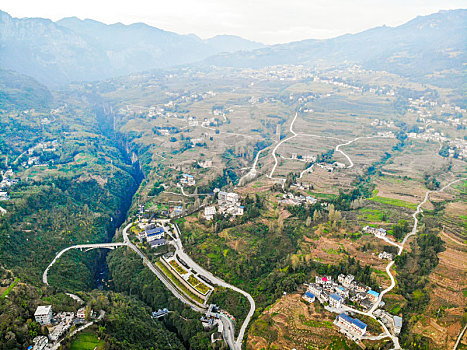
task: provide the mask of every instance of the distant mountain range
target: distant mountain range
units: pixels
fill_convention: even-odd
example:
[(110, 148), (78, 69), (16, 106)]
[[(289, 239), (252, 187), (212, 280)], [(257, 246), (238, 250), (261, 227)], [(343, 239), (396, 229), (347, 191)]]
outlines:
[(66, 18), (56, 22), (40, 18), (14, 18), (5, 12), (0, 11), (0, 68), (14, 70), (28, 75), (49, 86), (55, 86), (74, 81), (82, 81), (97, 80), (147, 70), (195, 62), (218, 53), (257, 49), (265, 45), (234, 36), (224, 35), (205, 40), (201, 39), (195, 35), (181, 35), (163, 30), (141, 23), (126, 25), (119, 23), (109, 25), (89, 19), (81, 20), (75, 17)]
[(141, 23), (126, 25), (120, 23), (109, 25), (89, 19), (83, 20), (73, 17), (54, 22), (48, 19), (32, 18), (14, 18), (0, 10), (0, 68), (13, 70), (30, 76), (51, 87), (74, 81), (98, 80), (148, 70), (186, 64), (193, 64), (256, 68), (270, 65), (285, 64), (299, 64), (319, 66), (358, 64), (368, 69), (383, 70), (418, 79), (452, 86), (465, 84), (464, 65), (467, 60), (467, 10), (451, 10), (416, 18), (398, 27), (378, 27), (356, 34), (349, 34), (326, 40), (307, 40), (272, 46), (266, 46), (234, 36), (224, 35), (205, 40), (193, 35), (181, 35), (163, 30)]
[(467, 10), (457, 10), (441, 11), (431, 15), (418, 17), (398, 27), (378, 27), (356, 34), (349, 34), (326, 40), (307, 40), (263, 48), (248, 53), (220, 54), (206, 59), (204, 63), (210, 65), (258, 68), (271, 65), (286, 64), (300, 64), (318, 66), (323, 66), (347, 64), (359, 64), (368, 69), (387, 71), (409, 77), (418, 78), (422, 80), (438, 79), (430, 75), (436, 72), (442, 72), (441, 76), (457, 75), (457, 81), (466, 67), (467, 57)]

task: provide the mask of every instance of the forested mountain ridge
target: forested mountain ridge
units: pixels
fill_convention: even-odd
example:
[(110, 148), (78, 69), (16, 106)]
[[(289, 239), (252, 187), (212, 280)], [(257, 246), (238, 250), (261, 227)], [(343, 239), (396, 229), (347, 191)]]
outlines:
[(75, 17), (66, 18), (56, 22), (40, 18), (14, 18), (5, 12), (0, 11), (0, 66), (26, 74), (49, 86), (58, 86), (73, 81), (85, 81), (102, 79), (152, 69), (198, 61), (216, 53), (259, 48), (262, 44), (231, 36), (219, 36), (204, 41), (195, 35), (181, 35), (163, 30), (141, 23), (126, 25), (119, 23), (109, 25), (88, 19), (82, 20)]

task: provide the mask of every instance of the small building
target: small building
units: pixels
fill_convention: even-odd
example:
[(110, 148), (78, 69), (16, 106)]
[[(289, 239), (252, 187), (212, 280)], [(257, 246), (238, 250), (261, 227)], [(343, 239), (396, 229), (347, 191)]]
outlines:
[(84, 307), (82, 308), (80, 308), (77, 312), (76, 317), (80, 319), (85, 319), (86, 315), (86, 311)]
[(182, 174), (182, 179), (181, 177), (180, 182), (182, 185), (193, 186), (194, 186), (196, 182), (193, 176), (193, 175), (188, 174), (184, 173), (186, 174)]
[(166, 243), (166, 239), (162, 238), (160, 239), (156, 239), (151, 241), (150, 244), (151, 248), (154, 248), (165, 245)]
[(52, 320), (52, 308), (51, 304), (46, 306), (38, 306), (34, 314), (36, 322), (42, 325), (46, 325), (51, 324)]
[(391, 253), (385, 252), (380, 252), (382, 253), (379, 253), (378, 257), (379, 259), (383, 259), (392, 260), (393, 259), (393, 255)]
[(340, 286), (336, 288), (336, 293), (341, 296), (347, 298), (349, 297), (349, 291), (343, 287), (341, 286)]
[(315, 295), (312, 293), (308, 291), (301, 297), (305, 300), (310, 303), (313, 303), (315, 300)]
[(370, 310), (374, 303), (368, 298), (364, 298), (359, 301), (360, 306), (361, 306), (366, 310)]
[(212, 220), (216, 214), (216, 210), (215, 206), (208, 206), (210, 207), (205, 207), (204, 211), (204, 215), (206, 220)]
[(315, 295), (319, 297), (323, 289), (322, 288), (322, 287), (316, 284), (313, 283), (308, 286), (308, 291)]
[(342, 305), (342, 299), (343, 299), (340, 295), (336, 294), (331, 294), (329, 298), (329, 305), (334, 308), (340, 308)]
[(394, 316), (393, 318), (394, 322), (394, 331), (397, 336), (400, 332), (402, 327), (403, 320), (402, 317), (398, 316)]
[(48, 338), (45, 336), (36, 336), (33, 340), (34, 346), (30, 349), (35, 350), (44, 350), (48, 343)]
[(369, 300), (373, 302), (374, 303), (378, 300), (379, 296), (379, 293), (375, 291), (371, 290), (370, 290), (367, 292)]

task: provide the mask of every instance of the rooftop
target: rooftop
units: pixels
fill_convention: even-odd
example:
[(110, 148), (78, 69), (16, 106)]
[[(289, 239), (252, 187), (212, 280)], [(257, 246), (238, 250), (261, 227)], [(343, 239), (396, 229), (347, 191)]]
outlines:
[(305, 297), (306, 296), (310, 298), (314, 298), (316, 296), (314, 294), (308, 291), (305, 293)]
[(46, 306), (38, 306), (35, 312), (34, 316), (46, 315), (51, 311), (52, 305), (48, 305)]
[(342, 299), (341, 296), (340, 296), (336, 294), (332, 294), (329, 296), (337, 301), (340, 301)]
[(367, 293), (373, 296), (378, 297), (379, 297), (379, 293), (375, 291), (371, 290), (370, 289)]
[(163, 233), (165, 232), (163, 227), (155, 227), (157, 228), (147, 230), (145, 231), (148, 236), (158, 234)]
[(355, 319), (351, 317), (345, 313), (341, 313), (338, 317), (343, 319), (350, 323), (352, 323), (358, 327), (362, 329), (364, 329), (368, 326), (366, 324), (361, 321), (357, 319)]

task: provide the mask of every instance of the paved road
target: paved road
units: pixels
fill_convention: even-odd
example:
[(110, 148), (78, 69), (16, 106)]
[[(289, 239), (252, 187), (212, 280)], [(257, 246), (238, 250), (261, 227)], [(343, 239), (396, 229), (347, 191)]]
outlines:
[(48, 285), (48, 281), (47, 276), (48, 272), (51, 267), (63, 254), (69, 250), (74, 249), (89, 249), (87, 250), (94, 249), (102, 248), (109, 249), (113, 249), (120, 246), (124, 246), (127, 244), (123, 243), (99, 243), (97, 244), (88, 244), (76, 245), (68, 247), (59, 252), (43, 273), (43, 283)]
[(456, 350), (467, 328), (467, 325), (465, 325), (458, 337), (456, 342), (453, 348), (453, 350)]
[(372, 136), (366, 136), (358, 137), (354, 139), (338, 145), (335, 147), (335, 151), (338, 152), (339, 152), (347, 159), (350, 164), (347, 168), (348, 169), (352, 168), (354, 165), (354, 164), (351, 158), (344, 152), (339, 148), (342, 147), (343, 147), (348, 145), (352, 143), (361, 139), (381, 138), (389, 138), (389, 136), (383, 136), (376, 135)]
[[(51, 350), (56, 350), (60, 347), (61, 343), (64, 339), (73, 337), (75, 334), (89, 327), (94, 324), (95, 321), (91, 321), (78, 328), (74, 330), (68, 335), (57, 342), (51, 347), (47, 347), (44, 349)], [(101, 320), (104, 316), (105, 315), (105, 311), (104, 310), (100, 310), (100, 314), (97, 319), (96, 321), (97, 321)]]
[(143, 260), (143, 264), (147, 266), (161, 281), (166, 287), (168, 289), (181, 301), (186, 304), (190, 306), (193, 310), (204, 313), (206, 310), (200, 307), (189, 300), (178, 291), (166, 278), (147, 258), (128, 238), (127, 230), (132, 226), (132, 222), (123, 229), (123, 236), (125, 244), (139, 255)]
[(273, 167), (269, 176), (269, 178), (273, 178), (274, 172), (278, 164), (278, 159), (276, 155), (276, 152), (280, 145), (289, 140), (297, 136), (297, 135), (293, 130), (293, 125), (295, 122), (298, 115), (298, 113), (297, 111), (293, 119), (289, 128), (289, 130), (293, 135), (289, 137), (284, 139), (281, 141), (277, 143), (272, 152), (272, 155), (274, 159), (275, 163)]
[(244, 321), (240, 329), (239, 334), (236, 340), (236, 348), (241, 349), (241, 347), (246, 330), (247, 327), (254, 313), (256, 307), (255, 302), (251, 295), (241, 289), (234, 286), (215, 276), (210, 272), (206, 270), (195, 262), (192, 259), (188, 254), (186, 254), (183, 248), (180, 237), (180, 232), (178, 226), (175, 224), (176, 237), (175, 238), (174, 245), (176, 249), (176, 253), (195, 271), (199, 274), (204, 276), (208, 278), (212, 283), (235, 291), (243, 295), (247, 298), (250, 303), (250, 309), (247, 316)]
[[(405, 247), (405, 244), (409, 238), (417, 233), (418, 229), (418, 224), (419, 222), (417, 217), (419, 213), (423, 212), (422, 206), (428, 201), (430, 194), (435, 191), (428, 190), (425, 194), (424, 198), (418, 205), (415, 212), (413, 214), (414, 221), (414, 225), (410, 233), (403, 239), (402, 243), (398, 245), (399, 249), (398, 255), (401, 255)], [(369, 311), (368, 313), (363, 313), (372, 317), (373, 313), (379, 305), (384, 295), (391, 291), (395, 286), (396, 283), (394, 278), (390, 271), (395, 261), (392, 261), (387, 264), (386, 271), (391, 281), (391, 285), (387, 288), (381, 292), (377, 300)], [(458, 182), (462, 181), (467, 180), (467, 178), (459, 178), (449, 183), (442, 188), (436, 192), (442, 192), (449, 187)], [(397, 337), (391, 335), (396, 349), (400, 349), (399, 343)], [(390, 334), (388, 330), (386, 334)]]

